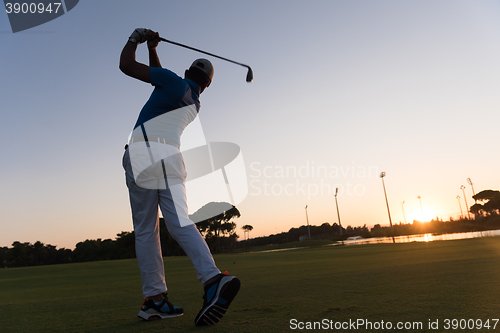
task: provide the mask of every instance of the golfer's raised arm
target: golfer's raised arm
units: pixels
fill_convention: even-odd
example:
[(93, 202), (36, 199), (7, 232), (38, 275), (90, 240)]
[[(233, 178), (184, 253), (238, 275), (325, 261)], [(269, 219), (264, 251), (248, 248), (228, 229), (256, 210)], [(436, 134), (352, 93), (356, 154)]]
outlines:
[(152, 30), (147, 30), (146, 34), (148, 50), (149, 50), (149, 66), (152, 67), (161, 67), (160, 61), (157, 54), (156, 49), (156, 48), (160, 41), (158, 32), (150, 31)]
[(121, 52), (120, 61), (119, 67), (122, 72), (127, 75), (145, 82), (150, 83), (150, 67), (144, 64), (140, 63), (135, 60), (135, 54), (138, 44), (146, 41), (146, 29), (138, 28), (133, 32), (128, 41)]

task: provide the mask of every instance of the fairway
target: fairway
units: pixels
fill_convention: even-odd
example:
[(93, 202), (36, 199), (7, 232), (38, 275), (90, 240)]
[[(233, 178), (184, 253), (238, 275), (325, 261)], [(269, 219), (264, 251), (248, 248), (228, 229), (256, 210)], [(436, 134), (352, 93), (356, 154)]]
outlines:
[[(136, 317), (142, 303), (139, 269), (135, 260), (125, 260), (7, 269), (0, 270), (0, 331), (5, 332), (255, 332), (273, 332), (300, 331), (290, 329), (290, 320), (295, 318), (299, 322), (317, 322), (327, 319), (336, 322), (348, 322), (363, 319), (375, 322), (423, 322), (423, 328), (418, 330), (398, 330), (404, 332), (433, 332), (444, 331), (444, 319), (490, 319), (490, 332), (500, 331), (500, 323), (494, 331), (492, 319), (499, 319), (500, 287), (500, 237), (424, 243), (362, 245), (358, 246), (325, 246), (274, 252), (215, 255), (217, 266), (242, 279), (242, 288), (224, 318), (215, 327), (195, 328), (193, 321), (202, 304), (202, 288), (196, 279), (193, 267), (187, 257), (166, 257), (165, 261), (169, 298), (174, 304), (184, 307), (185, 316), (161, 321), (145, 322)], [(429, 321), (439, 320), (439, 330), (428, 330)], [(333, 330), (341, 332), (358, 332), (367, 330)]]

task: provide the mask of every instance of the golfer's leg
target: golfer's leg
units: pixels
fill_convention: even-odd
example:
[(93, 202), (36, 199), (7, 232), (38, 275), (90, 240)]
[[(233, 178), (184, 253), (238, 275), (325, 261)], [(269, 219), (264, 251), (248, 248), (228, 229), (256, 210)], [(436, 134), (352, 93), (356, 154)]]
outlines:
[(191, 220), (189, 220), (187, 207), (185, 187), (183, 180), (178, 181), (169, 181), (167, 190), (160, 190), (160, 207), (168, 229), (173, 238), (179, 243), (192, 262), (199, 280), (204, 283), (211, 278), (220, 273), (220, 271), (216, 266), (207, 244), (194, 224)]
[(157, 295), (166, 291), (163, 260), (162, 257), (159, 231), (158, 206), (158, 190), (144, 189), (140, 187), (135, 183), (127, 151), (124, 157), (124, 165), (131, 206), (134, 226), (136, 255), (141, 274), (143, 287), (143, 293), (145, 297)]

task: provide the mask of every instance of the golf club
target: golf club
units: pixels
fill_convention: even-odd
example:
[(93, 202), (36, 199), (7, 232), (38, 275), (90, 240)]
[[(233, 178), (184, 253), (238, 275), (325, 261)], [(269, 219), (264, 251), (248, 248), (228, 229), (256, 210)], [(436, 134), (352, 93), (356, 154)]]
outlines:
[(179, 46), (193, 50), (202, 53), (221, 59), (227, 61), (246, 67), (248, 70), (246, 78), (246, 82), (252, 82), (253, 80), (253, 72), (250, 66), (231, 60), (214, 54), (197, 49), (189, 46), (172, 41), (166, 39), (161, 37), (158, 38), (162, 41), (170, 43)]

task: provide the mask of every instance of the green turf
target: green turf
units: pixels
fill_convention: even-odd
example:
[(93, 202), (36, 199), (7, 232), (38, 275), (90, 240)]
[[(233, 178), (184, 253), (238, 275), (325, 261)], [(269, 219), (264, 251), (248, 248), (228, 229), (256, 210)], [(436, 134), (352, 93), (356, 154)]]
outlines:
[[(215, 260), (220, 268), (238, 276), (243, 284), (240, 292), (221, 322), (212, 327), (196, 328), (193, 321), (201, 306), (202, 289), (196, 279), (192, 265), (186, 257), (165, 257), (170, 301), (184, 307), (185, 313), (183, 317), (151, 322), (145, 322), (136, 317), (142, 301), (139, 271), (135, 260), (108, 261), (0, 270), (0, 331), (5, 332), (281, 332), (290, 331), (290, 321), (293, 317), (299, 321), (319, 321), (326, 319), (340, 322), (359, 319), (367, 319), (374, 322), (422, 321), (425, 328), (417, 332), (434, 332), (443, 331), (444, 318), (470, 319), (491, 319), (500, 317), (500, 237), (426, 243), (362, 245), (358, 246), (327, 246), (276, 252), (215, 255)], [(440, 321), (440, 330), (427, 330), (428, 319)], [(500, 331), (500, 322), (497, 328), (483, 331)]]
[(245, 247), (234, 250), (235, 253), (241, 253), (256, 252), (269, 251), (283, 249), (296, 248), (311, 247), (315, 247), (333, 244), (336, 244), (337, 242), (327, 239), (317, 239), (315, 240), (309, 240), (289, 242), (284, 243), (280, 244), (271, 244), (259, 246), (250, 247), (246, 248)]

